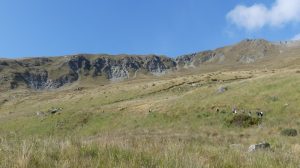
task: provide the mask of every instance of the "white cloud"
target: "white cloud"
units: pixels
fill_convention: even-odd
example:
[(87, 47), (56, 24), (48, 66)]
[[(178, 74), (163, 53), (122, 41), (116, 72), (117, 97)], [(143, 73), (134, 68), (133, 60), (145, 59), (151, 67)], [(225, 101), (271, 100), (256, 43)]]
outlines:
[(285, 24), (292, 23), (300, 21), (300, 0), (276, 0), (270, 8), (267, 7), (263, 4), (255, 4), (251, 6), (238, 5), (232, 10), (226, 16), (229, 21), (239, 27), (244, 28), (249, 31), (261, 29), (265, 26), (275, 27), (284, 26)]
[(294, 36), (291, 40), (295, 41), (300, 40), (300, 34), (298, 34)]
[(266, 19), (265, 17), (267, 12), (268, 12), (267, 8), (263, 5), (259, 4), (255, 4), (254, 6), (248, 7), (240, 5), (235, 7), (235, 9), (228, 13), (227, 18), (233, 23), (240, 27), (243, 27), (247, 29), (247, 30), (251, 30), (261, 28), (265, 25), (265, 21)]

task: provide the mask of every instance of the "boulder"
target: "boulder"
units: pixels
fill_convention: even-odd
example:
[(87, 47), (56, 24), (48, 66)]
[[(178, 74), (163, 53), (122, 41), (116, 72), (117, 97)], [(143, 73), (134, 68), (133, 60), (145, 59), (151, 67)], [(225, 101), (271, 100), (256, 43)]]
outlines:
[(270, 144), (266, 142), (264, 142), (262, 143), (250, 145), (249, 149), (248, 147), (248, 152), (254, 152), (258, 150), (263, 150), (270, 149)]
[(228, 89), (228, 87), (226, 86), (221, 86), (220, 89), (219, 87), (217, 92), (219, 93), (223, 93), (227, 91)]
[(63, 108), (52, 108), (48, 110), (48, 113), (53, 114), (55, 114), (61, 111)]

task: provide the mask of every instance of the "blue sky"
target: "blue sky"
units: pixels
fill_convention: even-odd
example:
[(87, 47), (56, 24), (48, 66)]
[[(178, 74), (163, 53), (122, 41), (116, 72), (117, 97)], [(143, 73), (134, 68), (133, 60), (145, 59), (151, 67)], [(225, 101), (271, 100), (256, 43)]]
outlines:
[[(253, 0), (171, 0), (72, 0), (0, 0), (0, 57), (12, 58), (34, 56), (54, 56), (80, 53), (137, 54), (160, 54), (174, 56), (215, 48), (234, 43), (246, 38), (264, 38), (272, 41), (287, 40), (297, 36), (300, 32), (299, 0), (263, 0), (259, 1)], [(289, 12), (291, 7), (294, 13)]]

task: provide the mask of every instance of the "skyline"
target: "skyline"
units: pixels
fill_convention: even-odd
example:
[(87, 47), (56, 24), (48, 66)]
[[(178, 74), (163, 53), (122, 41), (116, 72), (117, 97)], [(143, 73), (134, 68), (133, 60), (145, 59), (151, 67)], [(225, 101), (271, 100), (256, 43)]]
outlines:
[(205, 50), (209, 50), (233, 44), (247, 38), (254, 39), (264, 39), (272, 41), (298, 40), (300, 36), (299, 26), (300, 18), (300, 0), (266, 0), (260, 1), (250, 0), (246, 1), (232, 0), (221, 2), (214, 0), (207, 2), (200, 2), (196, 0), (189, 0), (185, 1), (179, 0), (172, 1), (168, 0), (162, 2), (158, 0), (149, 1), (127, 0), (113, 0), (108, 2), (103, 0), (77, 1), (71, 4), (66, 0), (39, 1), (35, 0), (29, 0), (25, 2), (20, 0), (0, 0), (0, 19), (1, 23), (0, 32), (0, 58), (9, 58), (47, 56), (58, 56), (82, 53), (98, 54), (102, 53), (109, 54), (150, 54), (165, 55), (173, 57)]

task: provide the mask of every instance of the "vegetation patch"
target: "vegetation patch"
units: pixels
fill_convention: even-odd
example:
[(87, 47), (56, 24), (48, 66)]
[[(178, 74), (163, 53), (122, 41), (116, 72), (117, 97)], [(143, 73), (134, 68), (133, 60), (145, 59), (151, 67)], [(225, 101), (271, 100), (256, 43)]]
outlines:
[(236, 115), (235, 115), (231, 117), (226, 119), (226, 123), (229, 127), (230, 126), (245, 127), (244, 128), (253, 126), (254, 125), (259, 125), (257, 124), (261, 123), (261, 119), (259, 118), (252, 117), (248, 115), (242, 114), (238, 114)]
[(295, 129), (287, 128), (289, 129), (285, 129), (281, 131), (281, 135), (286, 136), (297, 136), (297, 134), (298, 134), (296, 129)]

